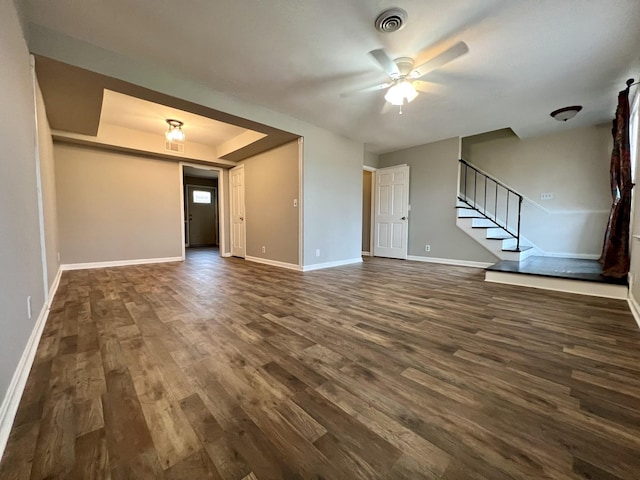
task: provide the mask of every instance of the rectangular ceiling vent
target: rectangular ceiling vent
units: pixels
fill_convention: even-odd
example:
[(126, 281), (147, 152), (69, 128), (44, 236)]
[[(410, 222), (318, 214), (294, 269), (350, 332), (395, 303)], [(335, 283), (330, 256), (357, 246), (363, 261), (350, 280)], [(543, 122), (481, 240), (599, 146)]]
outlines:
[(184, 144), (182, 143), (165, 141), (165, 150), (169, 152), (176, 153), (184, 153)]

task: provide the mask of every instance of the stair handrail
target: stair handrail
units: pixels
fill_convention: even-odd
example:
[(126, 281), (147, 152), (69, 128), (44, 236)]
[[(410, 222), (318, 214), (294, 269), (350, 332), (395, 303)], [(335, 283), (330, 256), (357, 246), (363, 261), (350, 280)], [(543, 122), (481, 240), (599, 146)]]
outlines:
[[(462, 175), (462, 167), (464, 167), (464, 191), (460, 192), (461, 185), (458, 186), (459, 193), (458, 199), (504, 230), (516, 239), (516, 251), (519, 251), (520, 245), (521, 215), (523, 196), (514, 190), (498, 180), (482, 171), (463, 159), (459, 159), (460, 166), (460, 174)], [(513, 227), (509, 228), (509, 206), (510, 194), (516, 196), (518, 200), (517, 229), (513, 231)], [(494, 205), (493, 218), (487, 214), (487, 179), (495, 184), (495, 201)], [(506, 191), (505, 221), (502, 225), (498, 218), (498, 186)], [(477, 179), (479, 173), (484, 179), (484, 200), (482, 204), (482, 209), (478, 208), (476, 199), (477, 191)], [(467, 186), (468, 168), (474, 172), (474, 181), (473, 204), (470, 203), (468, 194)]]

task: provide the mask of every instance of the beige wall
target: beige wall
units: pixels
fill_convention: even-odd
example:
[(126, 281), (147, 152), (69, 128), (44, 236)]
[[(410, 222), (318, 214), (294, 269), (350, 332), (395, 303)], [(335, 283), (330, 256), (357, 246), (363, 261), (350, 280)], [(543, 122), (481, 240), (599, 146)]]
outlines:
[[(294, 207), (293, 202), (295, 198), (299, 201), (299, 191), (298, 142), (295, 141), (243, 161), (245, 173), (246, 237), (246, 255), (295, 265), (299, 264), (299, 207)], [(262, 246), (266, 247), (266, 252), (262, 254)]]
[(369, 152), (365, 151), (363, 157), (363, 165), (371, 167), (376, 168), (379, 166), (379, 155)]
[[(323, 264), (344, 261), (358, 261), (361, 257), (362, 215), (362, 177), (363, 145), (332, 133), (318, 129), (312, 136), (304, 138), (305, 147), (304, 154), (304, 265)], [(316, 250), (320, 250), (320, 255), (316, 257)]]
[[(380, 168), (404, 164), (410, 165), (410, 200), (408, 254), (412, 256), (431, 257), (455, 260), (483, 262), (496, 262), (496, 258), (456, 226), (456, 215), (455, 208), (457, 192), (459, 140), (458, 137), (381, 155), (379, 164)], [(431, 252), (425, 252), (425, 244), (431, 245)]]
[(56, 172), (61, 260), (65, 264), (177, 257), (182, 255), (180, 200), (181, 193), (179, 164), (66, 144), (55, 144)]
[(362, 203), (362, 252), (370, 252), (371, 248), (371, 221), (372, 191), (372, 180), (373, 176), (372, 172), (364, 170), (363, 173), (363, 185), (362, 190), (363, 194)]
[[(600, 125), (532, 138), (520, 139), (508, 131), (501, 131), (500, 135), (491, 134), (475, 136), (463, 140), (463, 154), (465, 159), (525, 196), (522, 217), (522, 235), (547, 253), (581, 255), (596, 255), (600, 253), (611, 201), (609, 187), (609, 165), (612, 142), (609, 125)], [(540, 193), (553, 193), (553, 200), (540, 200)]]
[[(5, 120), (0, 131), (0, 163), (1, 167), (0, 184), (0, 395), (0, 405), (3, 405), (10, 384), (37, 319), (45, 303), (44, 281), (42, 264), (36, 180), (34, 102), (29, 55), (14, 3), (10, 1), (1, 1), (0, 6), (0, 97), (0, 104)], [(12, 419), (0, 417), (0, 454)], [(27, 299), (31, 296), (32, 318), (27, 317)]]

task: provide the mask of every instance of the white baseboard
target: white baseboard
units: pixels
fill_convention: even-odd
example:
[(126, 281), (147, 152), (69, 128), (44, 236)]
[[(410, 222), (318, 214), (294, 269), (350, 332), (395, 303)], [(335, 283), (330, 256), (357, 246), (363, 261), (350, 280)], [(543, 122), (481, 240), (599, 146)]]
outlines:
[(347, 265), (359, 263), (362, 263), (362, 257), (357, 258), (323, 263), (318, 264), (306, 265), (302, 267), (302, 271), (306, 272), (321, 269)]
[(304, 266), (302, 267), (298, 265), (262, 258), (258, 257), (246, 256), (245, 260), (293, 270), (305, 272), (315, 270), (340, 266), (358, 263), (362, 263), (362, 258), (360, 257), (353, 259), (316, 264)]
[(640, 329), (640, 306), (636, 301), (631, 294), (631, 291), (629, 291), (629, 295), (627, 299), (627, 301), (629, 305), (630, 310), (638, 326)]
[(245, 256), (245, 260), (253, 262), (258, 263), (289, 269), (291, 270), (302, 271), (301, 267), (299, 265), (268, 259), (257, 257)]
[(49, 294), (47, 303), (47, 307), (51, 309), (51, 306), (59, 285), (63, 270), (61, 264), (58, 269), (57, 273), (49, 289)]
[(0, 460), (2, 459), (25, 386), (32, 366), (35, 358), (40, 339), (48, 318), (50, 308), (58, 288), (62, 270), (60, 267), (49, 290), (49, 294), (38, 317), (8, 388), (7, 392), (0, 406)]
[(626, 300), (628, 297), (628, 290), (626, 286), (559, 278), (533, 275), (526, 275), (508, 272), (486, 271), (485, 276), (485, 281), (550, 290), (555, 291), (610, 298)]
[(362, 256), (372, 256), (371, 252), (370, 252), (363, 251), (361, 252)]
[(409, 255), (406, 260), (431, 263), (444, 264), (458, 266), (462, 266), (478, 268), (486, 268), (490, 266), (495, 264), (495, 262), (491, 263), (450, 259), (432, 257), (428, 257)]
[(101, 268), (149, 264), (160, 263), (179, 262), (183, 261), (182, 257), (164, 257), (162, 258), (158, 258), (138, 259), (114, 261), (84, 263), (64, 264), (60, 266), (63, 271)]

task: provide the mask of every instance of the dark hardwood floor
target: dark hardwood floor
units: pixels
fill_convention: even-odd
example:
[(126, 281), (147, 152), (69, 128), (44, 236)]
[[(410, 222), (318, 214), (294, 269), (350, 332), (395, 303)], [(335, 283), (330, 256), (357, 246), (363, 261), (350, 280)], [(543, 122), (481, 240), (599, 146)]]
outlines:
[(1, 479), (222, 479), (226, 480), (309, 479), (640, 479), (640, 334), (625, 302), (488, 283), (484, 283), (484, 270), (382, 259), (366, 259), (364, 264), (300, 273), (234, 259), (221, 259), (208, 250), (193, 250), (186, 262), (67, 272), (63, 276), (0, 468)]

